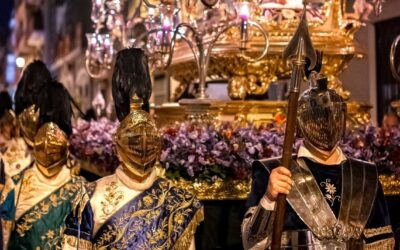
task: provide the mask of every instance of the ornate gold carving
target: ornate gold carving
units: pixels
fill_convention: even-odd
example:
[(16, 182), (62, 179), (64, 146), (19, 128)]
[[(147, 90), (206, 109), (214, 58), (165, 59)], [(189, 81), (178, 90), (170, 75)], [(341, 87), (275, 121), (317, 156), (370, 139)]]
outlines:
[[(263, 28), (269, 32), (269, 50), (267, 55), (256, 63), (245, 61), (241, 55), (237, 53), (240, 31), (236, 28), (231, 29), (214, 47), (208, 70), (208, 79), (229, 79), (229, 96), (233, 99), (242, 99), (249, 94), (259, 95), (265, 93), (268, 89), (269, 83), (278, 79), (286, 79), (290, 77), (291, 68), (282, 61), (282, 53), (293, 34), (298, 24), (301, 10), (294, 9), (266, 7), (259, 5), (251, 17), (260, 21)], [(315, 48), (324, 51), (324, 60), (322, 70), (329, 78), (330, 84), (344, 99), (348, 100), (350, 93), (344, 89), (338, 75), (345, 69), (348, 62), (355, 57), (362, 57), (363, 53), (358, 43), (354, 42), (354, 34), (363, 26), (360, 21), (352, 19), (350, 15), (343, 15), (345, 2), (340, 0), (324, 1), (324, 6), (318, 11), (321, 18), (312, 18), (308, 21), (311, 37)], [(198, 78), (198, 73), (194, 64), (192, 55), (184, 42), (178, 42), (175, 47), (174, 57), (170, 69), (171, 75), (180, 82), (179, 93)], [(256, 32), (252, 32), (252, 36), (245, 55), (251, 56), (258, 55), (263, 48), (264, 41), (262, 35)], [(209, 35), (205, 34), (205, 41), (209, 40)]]
[(355, 128), (355, 129), (365, 125), (369, 123), (371, 118), (370, 111), (372, 108), (372, 106), (364, 103), (357, 102), (351, 101), (353, 102), (347, 102), (347, 118), (346, 120), (348, 129), (349, 128)]
[(398, 101), (393, 101), (391, 104), (392, 107), (396, 109), (396, 112), (399, 117), (400, 117), (400, 100), (396, 100)]
[(400, 177), (393, 174), (391, 175), (380, 175), (379, 178), (381, 184), (385, 195), (400, 195)]
[[(186, 114), (186, 118), (194, 117), (197, 121), (201, 122), (216, 118), (220, 121), (224, 121), (251, 122), (256, 125), (259, 125), (263, 123), (270, 123), (276, 120), (276, 115), (282, 115), (283, 120), (287, 107), (287, 101), (224, 101), (212, 100), (206, 105), (201, 105), (200, 100), (193, 99), (181, 106), (179, 110), (184, 109)], [(347, 102), (347, 126), (350, 128), (357, 128), (368, 123), (370, 120), (370, 110), (372, 106), (367, 104), (355, 102)], [(156, 109), (155, 113), (159, 122), (159, 126), (165, 126), (173, 122), (180, 122), (185, 120), (185, 116), (181, 113), (180, 117), (176, 116), (177, 107), (175, 106), (170, 108), (164, 107), (161, 109)]]
[(392, 229), (391, 225), (386, 226), (377, 228), (365, 229), (363, 232), (363, 233), (366, 238), (370, 238), (379, 235), (384, 234), (388, 234), (392, 233)]
[(177, 103), (175, 105), (171, 106), (165, 106), (155, 107), (154, 110), (154, 118), (156, 122), (157, 127), (159, 128), (165, 125), (169, 124), (173, 124), (177, 121), (183, 121), (185, 118), (185, 109)]
[[(223, 180), (219, 179), (213, 183), (205, 182), (207, 181), (193, 182), (181, 179), (179, 180), (170, 180), (173, 184), (186, 190), (196, 195), (197, 198), (201, 200), (234, 200), (247, 199), (250, 192), (251, 186), (251, 182), (247, 180)], [(380, 175), (379, 178), (383, 188), (385, 195), (400, 195), (400, 177), (396, 177), (395, 175)]]
[(101, 202), (103, 215), (102, 217), (107, 217), (112, 214), (116, 211), (116, 208), (121, 200), (123, 200), (124, 196), (123, 192), (122, 191), (118, 191), (118, 186), (115, 181), (108, 183), (105, 189), (105, 193), (104, 198), (106, 200)]
[(242, 200), (247, 199), (250, 192), (251, 186), (251, 182), (248, 180), (225, 180), (219, 179), (212, 183), (205, 181), (200, 181), (194, 182), (182, 179), (170, 181), (175, 185), (192, 193), (200, 200)]

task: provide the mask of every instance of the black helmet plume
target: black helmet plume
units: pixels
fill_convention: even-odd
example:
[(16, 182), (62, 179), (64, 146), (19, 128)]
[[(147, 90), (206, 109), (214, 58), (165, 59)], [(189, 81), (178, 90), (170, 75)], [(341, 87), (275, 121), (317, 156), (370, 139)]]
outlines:
[(56, 124), (69, 136), (72, 132), (72, 128), (71, 119), (72, 113), (71, 100), (70, 95), (65, 87), (61, 83), (57, 81), (53, 81), (44, 88), (42, 90), (39, 95), (37, 104), (39, 109), (39, 127), (48, 122), (52, 122)]
[(150, 107), (149, 103), (149, 99), (151, 95), (152, 89), (147, 57), (142, 49), (134, 48), (128, 48), (130, 49), (125, 49), (118, 52), (112, 79), (112, 92), (117, 116), (120, 121), (124, 119), (130, 112), (130, 98), (135, 94), (143, 99), (143, 104), (142, 109), (148, 112)]
[(50, 73), (46, 66), (43, 62), (39, 60), (35, 60), (27, 66), (24, 70), (20, 81), (19, 81), (17, 89), (15, 95), (15, 108), (16, 114), (20, 114), (23, 110), (37, 103), (37, 98), (40, 92), (45, 85), (51, 82), (52, 78)]
[(2, 117), (7, 110), (11, 110), (12, 108), (12, 100), (10, 96), (7, 91), (4, 91), (0, 92), (0, 118)]

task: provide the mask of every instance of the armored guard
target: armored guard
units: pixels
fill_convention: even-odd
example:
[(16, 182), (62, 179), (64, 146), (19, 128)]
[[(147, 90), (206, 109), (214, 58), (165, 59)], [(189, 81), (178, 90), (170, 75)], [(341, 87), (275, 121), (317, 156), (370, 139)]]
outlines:
[(40, 91), (37, 104), (37, 110), (31, 109), (37, 119), (38, 132), (32, 130), (35, 135), (33, 141), (33, 155), (34, 161), (33, 166), (12, 177), (11, 183), (5, 185), (11, 187), (2, 205), (3, 209), (2, 214), (3, 223), (4, 247), (10, 249), (61, 249), (62, 236), (66, 216), (72, 211), (73, 203), (80, 196), (85, 184), (83, 178), (72, 175), (70, 169), (67, 165), (69, 153), (68, 148), (68, 135), (72, 132), (71, 121), (71, 108), (69, 94), (62, 84), (54, 81), (47, 85)]
[[(14, 136), (8, 140), (0, 156), (0, 163), (5, 174), (5, 178), (14, 176), (33, 164), (32, 151), (34, 140), (38, 127), (38, 115), (39, 115), (37, 103), (40, 91), (52, 80), (51, 75), (46, 66), (43, 62), (36, 60), (28, 65), (24, 70), (15, 95), (15, 114), (10, 107), (5, 114), (7, 119), (16, 124), (20, 131), (16, 131), (15, 136)], [(5, 190), (5, 194), (9, 191)]]
[(160, 150), (160, 137), (154, 121), (144, 109), (148, 109), (148, 102), (151, 92), (151, 85), (146, 56), (142, 50), (136, 49), (126, 49), (118, 52), (115, 70), (113, 76), (113, 95), (118, 118), (122, 121), (115, 135), (116, 151), (121, 163), (114, 174), (100, 179), (94, 183), (80, 203), (76, 210), (67, 218), (63, 249), (187, 249), (194, 246), (194, 234), (198, 224), (203, 218), (203, 208), (199, 201), (191, 194), (186, 191), (176, 187), (162, 177), (162, 172), (159, 168), (155, 167)]
[(311, 84), (310, 88), (300, 96), (297, 117), (298, 131), (304, 139), (304, 146), (301, 146), (296, 155), (292, 160), (290, 171), (280, 166), (280, 159), (269, 159), (253, 162), (252, 189), (247, 204), (248, 209), (242, 224), (242, 233), (244, 249), (266, 249), (271, 243), (271, 235), (275, 212), (275, 200), (279, 192), (287, 195), (287, 206), (284, 223), (284, 232), (282, 238), (282, 247), (286, 249), (393, 249), (394, 241), (385, 199), (378, 178), (377, 170), (375, 164), (354, 159), (349, 156), (345, 156), (338, 145), (344, 133), (346, 125), (346, 105), (340, 96), (334, 91), (327, 88), (327, 78), (319, 77), (315, 84)]

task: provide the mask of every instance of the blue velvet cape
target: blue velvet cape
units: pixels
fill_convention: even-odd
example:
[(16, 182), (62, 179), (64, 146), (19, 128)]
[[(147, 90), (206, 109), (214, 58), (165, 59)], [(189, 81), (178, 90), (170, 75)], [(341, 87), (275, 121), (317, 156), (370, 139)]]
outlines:
[(150, 188), (144, 191), (126, 204), (111, 216), (100, 228), (93, 236), (94, 219), (93, 212), (90, 202), (86, 203), (82, 215), (82, 219), (81, 224), (73, 212), (67, 217), (65, 234), (91, 243), (94, 249), (173, 249), (178, 242), (188, 240), (189, 247), (191, 239), (186, 236), (194, 233), (198, 223), (203, 219), (203, 209), (202, 205), (193, 195), (182, 189), (173, 186), (167, 181), (163, 179), (158, 179)]

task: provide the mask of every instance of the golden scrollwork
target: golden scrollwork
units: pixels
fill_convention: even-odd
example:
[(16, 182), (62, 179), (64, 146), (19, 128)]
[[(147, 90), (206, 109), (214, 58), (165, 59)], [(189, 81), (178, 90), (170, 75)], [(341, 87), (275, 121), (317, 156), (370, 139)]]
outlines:
[(400, 177), (397, 176), (393, 174), (391, 175), (380, 175), (379, 178), (381, 184), (385, 195), (400, 195)]
[[(155, 108), (155, 115), (158, 121), (158, 126), (161, 127), (176, 122), (181, 122), (187, 119), (194, 119), (198, 122), (206, 122), (212, 119), (220, 121), (251, 122), (255, 125), (266, 124), (276, 121), (276, 115), (281, 114), (284, 118), (287, 108), (287, 101), (244, 101), (240, 100), (224, 101), (213, 100), (206, 103), (203, 101), (194, 99), (190, 99), (180, 103), (181, 106)], [(347, 119), (347, 126), (350, 128), (358, 128), (370, 122), (370, 110), (373, 106), (366, 104), (352, 101), (347, 103), (348, 110)], [(178, 117), (177, 113), (178, 109), (180, 111)]]
[(347, 127), (349, 128), (356, 129), (361, 127), (364, 126), (369, 123), (371, 117), (370, 112), (372, 108), (372, 106), (368, 104), (358, 102), (350, 101), (352, 102), (347, 102)]
[(247, 199), (249, 193), (251, 188), (251, 182), (248, 180), (226, 180), (218, 179), (214, 182), (200, 181), (196, 181), (194, 182), (182, 179), (177, 180), (170, 180), (175, 185), (196, 195), (199, 200), (242, 200)]
[[(282, 61), (282, 53), (294, 33), (300, 19), (301, 8), (297, 9), (277, 8), (260, 4), (252, 14), (252, 18), (259, 21), (263, 27), (269, 34), (269, 47), (268, 54), (258, 62), (250, 62), (245, 60), (241, 54), (237, 53), (239, 45), (238, 40), (240, 33), (239, 29), (233, 27), (214, 47), (207, 74), (208, 78), (227, 79), (228, 83), (229, 96), (234, 100), (242, 100), (248, 95), (261, 95), (267, 93), (270, 82), (277, 80), (290, 78), (291, 67)], [(314, 10), (320, 14), (314, 16), (313, 10), (309, 10), (308, 15), (312, 17), (308, 21), (311, 38), (315, 48), (324, 51), (324, 58), (322, 72), (328, 76), (332, 87), (347, 101), (350, 96), (350, 92), (344, 89), (338, 76), (346, 67), (348, 62), (354, 58), (362, 58), (363, 52), (358, 43), (354, 41), (354, 35), (363, 25), (358, 19), (345, 13), (345, 2), (340, 0), (329, 0), (319, 9)], [(196, 81), (198, 74), (188, 47), (184, 44), (178, 42), (175, 47), (174, 57), (170, 68), (171, 76), (181, 82), (180, 93), (190, 84)], [(264, 43), (263, 37), (258, 32), (253, 32), (247, 47), (246, 56), (259, 55)], [(205, 33), (205, 41), (208, 41), (207, 36), (213, 36)]]
[(400, 115), (400, 100), (396, 100), (398, 101), (393, 101), (391, 104), (391, 105), (395, 110), (396, 108), (396, 112), (399, 117)]
[[(182, 179), (178, 180), (170, 180), (173, 184), (186, 190), (196, 195), (199, 200), (242, 200), (247, 199), (249, 193), (251, 189), (251, 180), (225, 180), (219, 179), (212, 183), (205, 181), (196, 181), (194, 182)], [(380, 175), (379, 179), (382, 185), (385, 195), (400, 195), (400, 178), (393, 175)]]

